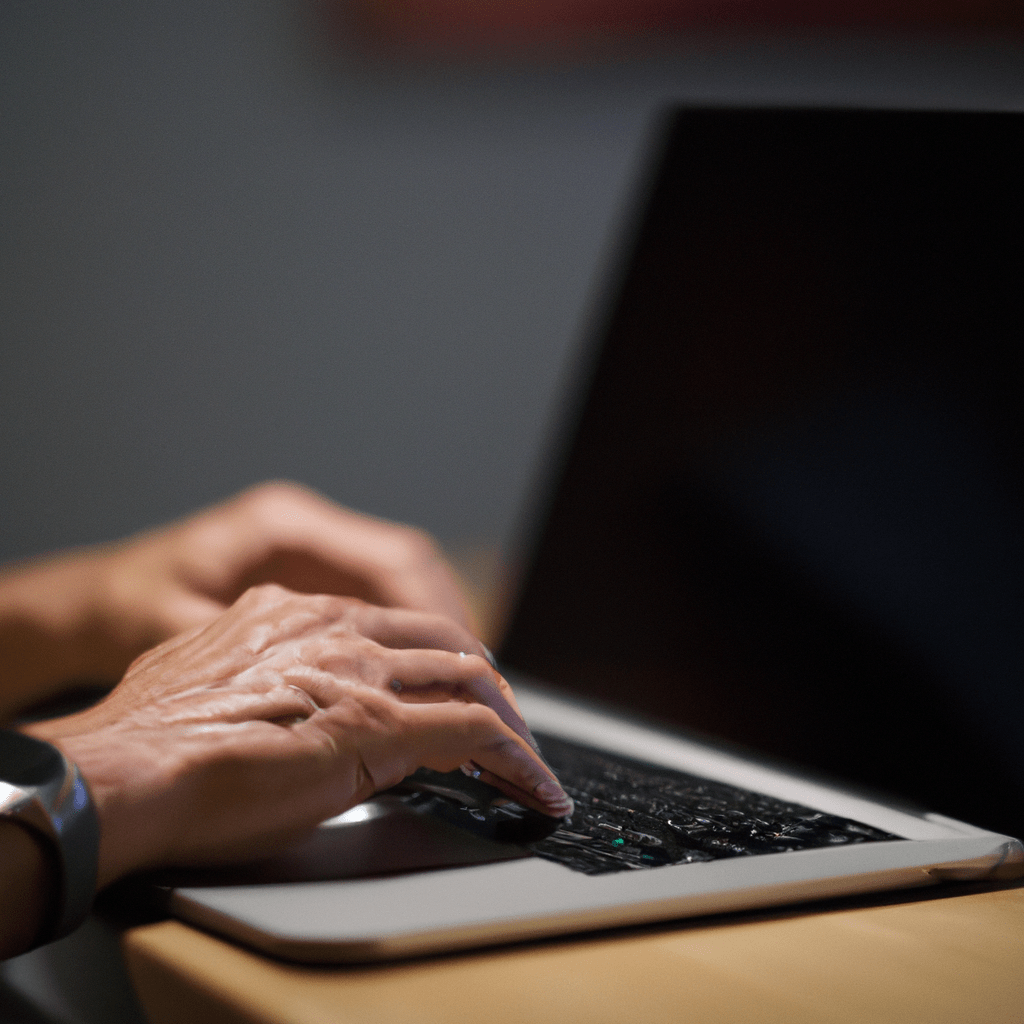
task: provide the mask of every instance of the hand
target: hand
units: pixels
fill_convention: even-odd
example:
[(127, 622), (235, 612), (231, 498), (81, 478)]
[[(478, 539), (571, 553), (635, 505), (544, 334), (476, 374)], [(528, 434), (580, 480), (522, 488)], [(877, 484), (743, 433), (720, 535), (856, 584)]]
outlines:
[(483, 657), (483, 648), (460, 624), (437, 615), (376, 607), (354, 599), (300, 595), (269, 584), (252, 589), (213, 622), (168, 641), (139, 658), (111, 694), (86, 712), (25, 727), (25, 731), (62, 748), (78, 765), (90, 787), (101, 821), (100, 885), (134, 870), (166, 865), (196, 865), (252, 858), (305, 834), (319, 823), (405, 778), (420, 766), (446, 772), (470, 761), (482, 767), (486, 779), (523, 804), (558, 817), (571, 812), (571, 801), (532, 748), (509, 687)]
[(469, 615), (452, 573), (433, 542), (422, 532), (349, 511), (298, 485), (278, 482), (260, 485), (190, 518), (122, 541), (71, 552), (14, 568), (0, 576), (0, 629), (4, 643), (9, 706), (45, 696), (70, 679), (115, 682), (139, 653), (177, 633), (211, 621), (250, 586), (274, 581), (299, 592), (350, 595), (381, 606), (402, 607), (446, 615), (467, 626)]

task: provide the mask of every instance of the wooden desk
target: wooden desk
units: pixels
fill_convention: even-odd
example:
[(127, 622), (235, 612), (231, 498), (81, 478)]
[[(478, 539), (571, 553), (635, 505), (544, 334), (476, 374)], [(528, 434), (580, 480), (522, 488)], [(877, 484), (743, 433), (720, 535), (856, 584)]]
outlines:
[(1024, 1019), (1024, 882), (994, 889), (974, 886), (888, 896), (766, 914), (735, 916), (372, 967), (310, 968), (273, 961), (171, 920), (129, 930), (123, 941), (127, 964), (151, 1024), (254, 1024), (326, 1024), (463, 1024), (527, 1022), (531, 1024), (599, 1024), (605, 1022), (736, 1024), (944, 1023), (1020, 1024)]

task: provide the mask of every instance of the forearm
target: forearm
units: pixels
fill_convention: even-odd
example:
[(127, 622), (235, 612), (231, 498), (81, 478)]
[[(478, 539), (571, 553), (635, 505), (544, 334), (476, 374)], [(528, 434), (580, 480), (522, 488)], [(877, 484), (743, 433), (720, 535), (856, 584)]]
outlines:
[(52, 558), (35, 560), (0, 570), (0, 722), (25, 705), (47, 698), (72, 681), (116, 680), (125, 666), (116, 664), (112, 645), (103, 643), (103, 630), (97, 621), (95, 592), (99, 585), (95, 555), (89, 548)]
[(30, 949), (40, 934), (49, 915), (52, 884), (50, 863), (43, 844), (26, 828), (14, 822), (0, 820), (0, 941), (0, 961)]

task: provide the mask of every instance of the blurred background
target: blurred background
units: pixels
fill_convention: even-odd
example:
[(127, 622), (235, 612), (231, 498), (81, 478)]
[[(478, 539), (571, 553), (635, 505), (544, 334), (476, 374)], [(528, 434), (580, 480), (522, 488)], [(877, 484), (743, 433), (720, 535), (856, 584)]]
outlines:
[(859, 104), (1019, 109), (1024, 102), (1020, 15), (1006, 5), (940, 6), (831, 5), (829, 21), (795, 3), (667, 3), (639, 5), (631, 18), (605, 3), (323, 2), (308, 0), (5, 0), (0, 10), (0, 560), (116, 536), (171, 518), (270, 476), (299, 479), (347, 505), (424, 526), (460, 552), (515, 551), (524, 507), (553, 431), (641, 172), (653, 117), (667, 101)]
[[(828, 104), (1016, 110), (1024, 108), (1024, 8), (995, 0), (889, 3), (716, 0), (493, 2), (482, 0), (2, 0), (0, 15), (0, 561), (117, 536), (170, 519), (267, 477), (295, 478), (348, 505), (429, 528), (481, 577), (518, 550), (530, 498), (564, 410), (638, 184), (657, 112), (667, 103)], [(93, 923), (60, 945), (18, 960), (3, 975), (22, 995), (0, 995), (4, 1020), (77, 1022), (138, 1019), (126, 982), (115, 978), (116, 939)]]

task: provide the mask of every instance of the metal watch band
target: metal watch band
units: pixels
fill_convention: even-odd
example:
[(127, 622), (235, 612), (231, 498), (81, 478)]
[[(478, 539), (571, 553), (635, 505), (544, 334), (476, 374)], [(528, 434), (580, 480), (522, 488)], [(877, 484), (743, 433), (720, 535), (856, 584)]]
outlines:
[(12, 731), (0, 730), (0, 816), (18, 821), (44, 837), (52, 846), (60, 875), (60, 891), (55, 915), (48, 932), (41, 937), (41, 941), (50, 941), (70, 933), (85, 919), (92, 905), (96, 889), (99, 847), (99, 822), (86, 785), (77, 768), (59, 749), (43, 741)]

